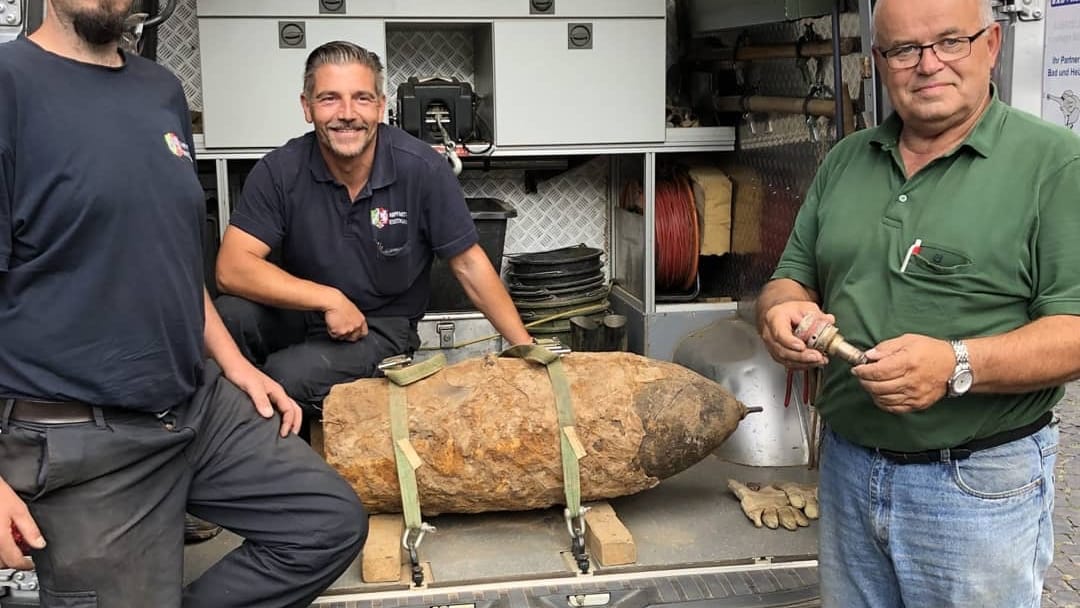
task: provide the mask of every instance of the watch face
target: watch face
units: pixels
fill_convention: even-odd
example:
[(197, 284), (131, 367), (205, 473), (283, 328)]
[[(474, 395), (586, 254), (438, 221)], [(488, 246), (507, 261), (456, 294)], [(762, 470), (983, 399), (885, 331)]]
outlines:
[(971, 388), (973, 381), (973, 373), (969, 370), (963, 370), (955, 374), (951, 380), (950, 385), (951, 390), (954, 395), (961, 395), (965, 393)]

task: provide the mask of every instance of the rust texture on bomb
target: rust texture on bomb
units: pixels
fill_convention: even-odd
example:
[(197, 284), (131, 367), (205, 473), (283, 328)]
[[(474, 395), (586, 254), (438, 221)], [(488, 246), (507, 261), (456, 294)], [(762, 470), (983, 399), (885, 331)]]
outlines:
[[(547, 369), (535, 363), (490, 356), (462, 361), (406, 388), (410, 441), (425, 464), (416, 471), (421, 507), (426, 515), (543, 508), (564, 502), (564, 495), (556, 408)], [(580, 460), (582, 500), (597, 500), (630, 494), (655, 486), (660, 480), (685, 469), (707, 456), (734, 431), (747, 409), (713, 381), (683, 367), (627, 353), (574, 353), (562, 359), (573, 397), (576, 431), (588, 454)], [(400, 512), (400, 499), (390, 433), (387, 380), (369, 378), (334, 387), (323, 406), (326, 460), (349, 481), (370, 512)]]

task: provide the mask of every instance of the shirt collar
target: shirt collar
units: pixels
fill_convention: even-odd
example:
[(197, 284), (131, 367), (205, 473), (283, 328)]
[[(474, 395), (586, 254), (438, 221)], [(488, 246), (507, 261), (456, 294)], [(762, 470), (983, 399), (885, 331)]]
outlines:
[[(371, 174), (363, 192), (386, 187), (396, 182), (396, 165), (389, 126), (379, 123), (375, 152)], [(318, 182), (336, 182), (327, 165), (321, 151), (316, 134), (312, 130), (309, 134), (311, 141), (309, 156), (309, 165), (312, 176)]]
[[(1007, 105), (999, 99), (996, 86), (991, 82), (991, 101), (976, 124), (975, 128), (971, 131), (957, 149), (967, 147), (983, 157), (989, 157), (993, 151), (1000, 137), (1003, 124), (1007, 115)], [(903, 123), (899, 116), (893, 111), (871, 136), (870, 142), (880, 147), (884, 150), (891, 150), (897, 147)]]

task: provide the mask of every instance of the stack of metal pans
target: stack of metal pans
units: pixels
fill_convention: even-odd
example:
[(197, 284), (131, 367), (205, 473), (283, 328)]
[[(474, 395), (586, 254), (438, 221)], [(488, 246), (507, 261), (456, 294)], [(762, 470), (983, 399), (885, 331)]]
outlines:
[[(554, 315), (560, 315), (583, 309), (594, 310), (602, 317), (607, 308), (608, 287), (603, 270), (602, 250), (581, 245), (551, 250), (508, 255), (507, 283), (509, 292), (524, 322), (528, 323)], [(531, 326), (530, 332), (539, 336), (558, 338), (569, 345), (570, 329), (569, 316)]]

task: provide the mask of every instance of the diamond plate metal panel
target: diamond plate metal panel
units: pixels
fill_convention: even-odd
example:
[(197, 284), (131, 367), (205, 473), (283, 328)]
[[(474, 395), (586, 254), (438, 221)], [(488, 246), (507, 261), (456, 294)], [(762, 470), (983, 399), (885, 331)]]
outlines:
[(396, 110), (396, 92), (399, 85), (405, 82), (412, 76), (423, 78), (436, 76), (446, 78), (453, 78), (474, 84), (474, 43), (472, 30), (467, 28), (434, 28), (426, 27), (422, 29), (389, 29), (387, 33), (386, 84), (387, 107)]
[[(580, 243), (606, 249), (607, 238), (606, 223), (608, 177), (606, 158), (597, 158), (564, 174), (540, 183), (538, 193), (529, 194), (524, 191), (524, 175), (522, 171), (465, 171), (461, 180), (467, 197), (491, 196), (511, 203), (519, 215), (508, 223), (505, 252), (536, 251)], [(469, 26), (390, 28), (387, 33), (387, 85), (388, 107), (396, 108), (396, 87), (411, 76), (426, 77), (430, 76), (453, 77), (471, 84), (474, 80), (474, 28)], [(159, 45), (159, 62), (167, 66), (182, 80), (193, 111), (202, 109), (198, 30), (195, 0), (179, 0), (175, 13), (162, 27)]]
[[(762, 191), (760, 222), (757, 226), (735, 226), (736, 230), (755, 231), (749, 238), (761, 244), (757, 252), (743, 256), (732, 264), (725, 280), (742, 299), (755, 297), (770, 276), (785, 246), (796, 216), (815, 173), (834, 141), (835, 133), (825, 119), (817, 121), (823, 137), (817, 142), (813, 142), (805, 117), (774, 115), (771, 119), (771, 132), (767, 132), (763, 123), (758, 122), (753, 133), (745, 122), (739, 125), (739, 149), (733, 156), (737, 163), (749, 166), (760, 175)], [(746, 81), (762, 95), (799, 96), (807, 95), (808, 87), (794, 59), (751, 62), (746, 69)], [(772, 24), (748, 28), (749, 42), (764, 44), (796, 41), (803, 33), (805, 24), (812, 24), (816, 32), (825, 38), (832, 38), (831, 18), (824, 18)], [(862, 78), (862, 55), (851, 55), (841, 59), (842, 77), (854, 99), (859, 99), (859, 88)], [(860, 37), (859, 16), (853, 13), (841, 14), (840, 35), (846, 37)], [(830, 59), (824, 66), (824, 84), (832, 89), (833, 67)], [(811, 66), (811, 76), (817, 76)], [(827, 124), (830, 132), (823, 132)]]
[(202, 92), (196, 0), (177, 0), (175, 11), (169, 19), (161, 25), (159, 32), (158, 53), (158, 62), (167, 67), (178, 77), (183, 85), (189, 106), (194, 111), (202, 111)]
[[(752, 62), (746, 74), (747, 82), (762, 94), (799, 97), (807, 95), (808, 87), (794, 59)], [(804, 116), (772, 116), (772, 132), (767, 132), (760, 124), (754, 134), (744, 122), (739, 125), (739, 145), (743, 150), (812, 141)], [(812, 25), (815, 32), (825, 38), (831, 38), (831, 18), (824, 17), (796, 22), (773, 24), (748, 29), (749, 41), (761, 44), (791, 42), (803, 35), (805, 25)], [(842, 58), (842, 76), (849, 89), (852, 99), (858, 100), (862, 78), (862, 55), (853, 54)], [(840, 21), (841, 37), (857, 37), (861, 34), (858, 14), (842, 14)], [(825, 62), (823, 80), (825, 85), (832, 89), (834, 69), (831, 60)], [(827, 125), (829, 130), (827, 139), (832, 140), (836, 136), (832, 127), (823, 119), (818, 121), (819, 127), (823, 134)], [(817, 78), (815, 68), (811, 66), (811, 76)], [(823, 144), (821, 151), (822, 158), (828, 147)]]
[(526, 193), (524, 187), (524, 174), (520, 171), (466, 171), (460, 176), (463, 189), (467, 197), (492, 197), (508, 202), (519, 214), (508, 222), (505, 250), (508, 254), (543, 250), (583, 243), (589, 246), (607, 250), (607, 233), (608, 161), (606, 157), (597, 157), (576, 168), (549, 180), (540, 182), (537, 193)]

